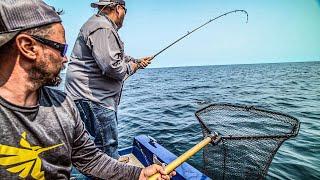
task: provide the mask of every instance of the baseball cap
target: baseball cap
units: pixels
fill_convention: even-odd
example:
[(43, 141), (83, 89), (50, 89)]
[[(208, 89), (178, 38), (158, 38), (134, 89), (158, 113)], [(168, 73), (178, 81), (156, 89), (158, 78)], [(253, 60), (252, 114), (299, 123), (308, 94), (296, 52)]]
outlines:
[(99, 6), (104, 6), (112, 4), (118, 4), (126, 6), (125, 5), (125, 1), (123, 0), (99, 0), (99, 2), (91, 3), (91, 7), (93, 8), (97, 8)]
[(20, 32), (28, 29), (42, 26), (50, 24), (55, 23), (61, 22), (61, 19), (58, 14), (53, 7), (48, 5), (41, 0), (1, 0), (0, 3), (0, 47), (5, 44), (13, 38)]

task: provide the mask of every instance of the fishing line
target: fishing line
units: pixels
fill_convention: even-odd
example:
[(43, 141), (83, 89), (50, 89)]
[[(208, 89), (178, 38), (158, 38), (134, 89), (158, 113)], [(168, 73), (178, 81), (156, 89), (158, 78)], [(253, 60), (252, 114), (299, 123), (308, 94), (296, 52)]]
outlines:
[(181, 37), (166, 47), (161, 50), (157, 53), (152, 56), (151, 59), (152, 60), (157, 56), (162, 53), (168, 49), (172, 46), (180, 41), (193, 33), (198, 30), (212, 22), (218, 19), (233, 13), (239, 13), (237, 12), (245, 13), (246, 15), (246, 23), (248, 23), (248, 16), (249, 16), (247, 11), (243, 10), (232, 10), (234, 11), (227, 12), (212, 19), (211, 19), (205, 23), (189, 32), (187, 32), (187, 34)]

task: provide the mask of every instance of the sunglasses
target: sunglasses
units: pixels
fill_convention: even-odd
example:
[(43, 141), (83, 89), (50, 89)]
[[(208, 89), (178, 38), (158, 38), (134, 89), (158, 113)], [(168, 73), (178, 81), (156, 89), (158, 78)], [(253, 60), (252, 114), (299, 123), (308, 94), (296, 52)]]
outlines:
[(67, 52), (68, 46), (68, 44), (63, 44), (50, 40), (34, 35), (29, 35), (33, 38), (39, 42), (50, 47), (55, 49), (59, 51), (61, 56), (64, 57), (65, 57)]

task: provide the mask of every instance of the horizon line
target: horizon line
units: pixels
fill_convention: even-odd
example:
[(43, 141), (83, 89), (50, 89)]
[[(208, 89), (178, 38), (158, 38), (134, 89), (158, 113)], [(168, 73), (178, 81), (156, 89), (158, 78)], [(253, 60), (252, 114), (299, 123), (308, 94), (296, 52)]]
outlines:
[(320, 64), (320, 59), (318, 60), (313, 60), (301, 61), (289, 62), (291, 61), (277, 62), (267, 62), (263, 63), (265, 62), (259, 63), (247, 63), (231, 64), (215, 64), (199, 65), (193, 65), (177, 66), (172, 66), (156, 67), (149, 67), (146, 69), (153, 69), (170, 68), (177, 68), (192, 67), (196, 67), (213, 66), (225, 66), (242, 65), (251, 65), (268, 64), (281, 64), (298, 63), (310, 63), (319, 62)]

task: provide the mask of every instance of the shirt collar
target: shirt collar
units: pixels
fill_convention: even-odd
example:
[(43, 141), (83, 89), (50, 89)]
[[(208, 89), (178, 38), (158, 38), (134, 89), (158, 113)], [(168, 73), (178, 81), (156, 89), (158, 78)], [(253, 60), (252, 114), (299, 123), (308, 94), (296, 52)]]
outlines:
[(118, 31), (119, 29), (117, 25), (104, 13), (102, 12), (99, 13), (104, 16), (112, 25), (115, 30)]

